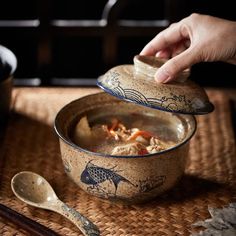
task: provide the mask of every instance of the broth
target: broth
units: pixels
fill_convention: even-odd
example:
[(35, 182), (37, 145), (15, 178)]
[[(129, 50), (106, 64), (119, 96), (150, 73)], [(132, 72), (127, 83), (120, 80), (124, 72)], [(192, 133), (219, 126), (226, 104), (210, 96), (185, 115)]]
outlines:
[[(171, 148), (181, 142), (184, 136), (179, 130), (183, 129), (183, 127), (178, 127), (172, 122), (166, 119), (156, 117), (156, 116), (147, 115), (136, 113), (129, 113), (131, 114), (121, 115), (117, 114), (113, 115), (107, 115), (103, 117), (98, 117), (94, 120), (90, 120), (83, 116), (73, 128), (74, 131), (72, 135), (73, 142), (79, 146), (90, 151), (99, 153), (119, 156), (134, 155), (142, 155), (156, 152)], [(119, 130), (123, 132), (122, 136)], [(135, 134), (143, 134), (137, 136)], [(155, 145), (156, 149), (152, 149)], [(182, 126), (179, 123), (178, 126)], [(116, 127), (113, 130), (112, 127)]]

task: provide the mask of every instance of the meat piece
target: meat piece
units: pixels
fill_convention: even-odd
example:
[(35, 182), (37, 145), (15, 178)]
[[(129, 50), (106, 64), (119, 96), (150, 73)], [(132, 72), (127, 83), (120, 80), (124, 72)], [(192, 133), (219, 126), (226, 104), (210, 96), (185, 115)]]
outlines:
[(154, 153), (159, 152), (163, 150), (167, 149), (174, 145), (174, 142), (169, 141), (167, 142), (161, 140), (155, 137), (152, 137), (150, 140), (150, 145), (146, 148), (149, 153)]
[(150, 141), (150, 145), (160, 145), (161, 143), (160, 139), (159, 139), (155, 137), (151, 137)]
[(136, 142), (132, 143), (130, 143), (125, 145), (121, 145), (116, 147), (112, 150), (111, 155), (122, 155), (120, 156), (129, 155), (139, 155), (141, 151), (145, 149), (146, 151), (146, 147), (140, 143)]
[(107, 130), (109, 130), (109, 135), (113, 137), (116, 141), (126, 141), (128, 137), (129, 137), (131, 132), (121, 123), (116, 119), (113, 119), (111, 122), (111, 127)]
[(151, 154), (159, 152), (165, 149), (166, 148), (162, 148), (164, 147), (160, 145), (153, 145), (149, 146), (146, 148), (149, 154), (150, 153)]

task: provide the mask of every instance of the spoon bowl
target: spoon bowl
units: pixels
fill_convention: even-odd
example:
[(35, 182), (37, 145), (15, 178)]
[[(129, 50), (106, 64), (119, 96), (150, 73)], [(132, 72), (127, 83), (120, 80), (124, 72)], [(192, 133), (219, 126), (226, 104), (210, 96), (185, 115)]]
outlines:
[(22, 172), (15, 175), (12, 180), (12, 189), (15, 195), (20, 199), (30, 205), (37, 207), (45, 208), (49, 209), (53, 202), (57, 200), (57, 197), (54, 191), (47, 181), (42, 177), (35, 173), (31, 172)]
[(96, 236), (100, 235), (100, 233), (96, 225), (95, 225), (89, 220), (74, 209), (70, 207), (61, 201), (57, 196), (50, 184), (41, 176), (35, 173), (27, 171), (25, 171), (17, 174), (13, 177), (11, 183), (11, 187), (13, 192), (19, 199), (28, 204), (32, 206), (54, 211), (62, 215), (74, 223), (81, 231), (84, 235), (91, 236)]

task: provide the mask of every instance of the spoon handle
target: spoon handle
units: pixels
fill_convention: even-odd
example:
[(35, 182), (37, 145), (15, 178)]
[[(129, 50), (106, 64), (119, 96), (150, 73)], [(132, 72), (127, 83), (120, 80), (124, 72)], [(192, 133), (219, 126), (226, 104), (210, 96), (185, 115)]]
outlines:
[(94, 224), (87, 218), (82, 215), (77, 211), (59, 200), (59, 206), (57, 209), (53, 209), (68, 219), (76, 225), (81, 231), (85, 236), (99, 236), (100, 234), (100, 232), (97, 226)]

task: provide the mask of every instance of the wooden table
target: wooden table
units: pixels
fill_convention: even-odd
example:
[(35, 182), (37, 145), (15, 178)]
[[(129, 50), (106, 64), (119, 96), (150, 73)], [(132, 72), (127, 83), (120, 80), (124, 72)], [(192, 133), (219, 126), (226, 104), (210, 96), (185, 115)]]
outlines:
[[(125, 206), (106, 203), (92, 197), (82, 191), (68, 178), (64, 172), (59, 149), (58, 140), (53, 130), (53, 122), (56, 114), (64, 105), (73, 100), (83, 96), (101, 91), (97, 88), (15, 88), (13, 92), (12, 111), (6, 130), (6, 134), (1, 147), (0, 158), (0, 203), (5, 205), (44, 225), (52, 229), (60, 235), (81, 235), (77, 228), (62, 217), (54, 213), (30, 207), (16, 199), (10, 188), (10, 182), (13, 175), (20, 171), (27, 170), (37, 172), (46, 178), (53, 186), (57, 194), (62, 200), (78, 210), (97, 224), (101, 231), (101, 235), (130, 236), (163, 235), (161, 236), (188, 235), (195, 230), (190, 226), (198, 220), (209, 218), (207, 206), (222, 207), (235, 200), (236, 173), (235, 140), (233, 129), (232, 116), (234, 112), (231, 105), (236, 104), (236, 95), (234, 90), (207, 89), (210, 99), (215, 104), (216, 110), (211, 114), (197, 117), (198, 129), (190, 144), (190, 152), (184, 177), (174, 189), (153, 201), (143, 205), (137, 205)], [(0, 235), (4, 236), (17, 235), (29, 235), (26, 231), (19, 229), (13, 224), (0, 217)]]

